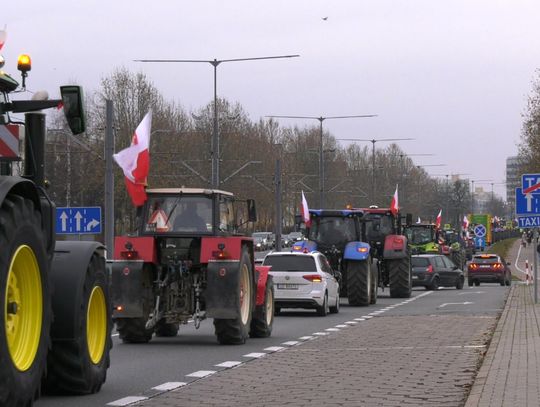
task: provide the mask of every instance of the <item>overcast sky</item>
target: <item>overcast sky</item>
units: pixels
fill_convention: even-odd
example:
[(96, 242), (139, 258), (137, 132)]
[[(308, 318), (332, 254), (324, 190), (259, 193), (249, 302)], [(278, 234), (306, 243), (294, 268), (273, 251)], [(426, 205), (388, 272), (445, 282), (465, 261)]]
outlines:
[[(300, 58), (281, 60), (228, 63), (218, 66), (218, 95), (241, 104), (254, 121), (266, 114), (324, 116), (378, 114), (376, 118), (325, 121), (323, 126), (338, 138), (415, 138), (398, 144), (409, 154), (432, 153), (434, 157), (412, 157), (418, 165), (447, 164), (443, 167), (425, 167), (432, 174), (469, 173), (471, 179), (491, 179), (496, 183), (505, 181), (505, 158), (516, 154), (527, 97), (540, 65), (540, 0), (332, 0), (271, 0), (126, 1), (9, 0), (2, 3), (0, 27), (7, 26), (8, 39), (2, 53), (6, 60), (5, 70), (16, 75), (16, 56), (21, 53), (30, 53), (34, 64), (27, 83), (30, 90), (47, 89), (53, 97), (58, 96), (58, 86), (75, 81), (90, 91), (98, 89), (100, 79), (121, 66), (145, 73), (167, 99), (179, 101), (187, 110), (201, 107), (213, 99), (213, 72), (211, 64), (137, 64), (133, 59), (226, 59), (300, 53)], [(282, 119), (284, 125), (314, 125), (318, 122)], [(495, 185), (495, 191), (504, 197), (504, 185)], [(482, 186), (490, 191), (489, 182)]]

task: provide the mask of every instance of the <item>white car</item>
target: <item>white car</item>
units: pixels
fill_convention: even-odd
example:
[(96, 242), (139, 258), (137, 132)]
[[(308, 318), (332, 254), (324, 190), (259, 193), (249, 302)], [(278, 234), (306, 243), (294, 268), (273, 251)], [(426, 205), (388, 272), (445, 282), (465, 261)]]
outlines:
[(325, 316), (329, 313), (338, 313), (340, 304), (339, 293), (339, 286), (337, 278), (337, 272), (333, 271), (326, 257), (320, 252), (303, 253), (299, 252), (274, 252), (267, 255), (262, 265), (271, 266), (270, 273), (273, 277), (275, 310), (278, 314), (281, 308), (315, 308), (319, 316)]

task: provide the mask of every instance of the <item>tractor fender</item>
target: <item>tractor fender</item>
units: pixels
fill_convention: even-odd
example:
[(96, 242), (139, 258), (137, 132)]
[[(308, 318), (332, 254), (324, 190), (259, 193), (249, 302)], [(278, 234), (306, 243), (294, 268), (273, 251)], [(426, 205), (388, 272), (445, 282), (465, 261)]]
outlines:
[(133, 251), (137, 252), (137, 259), (152, 263), (157, 264), (157, 251), (154, 237), (139, 237), (119, 236), (115, 236), (114, 243), (114, 253), (113, 258), (116, 260), (122, 260), (122, 252), (128, 251), (126, 245), (131, 247)]
[(395, 259), (402, 258), (408, 256), (408, 252), (407, 248), (408, 246), (408, 242), (406, 237), (402, 235), (388, 235), (385, 239), (383, 255), (385, 259)]
[(78, 305), (82, 296), (87, 269), (93, 255), (96, 251), (100, 252), (104, 251), (104, 246), (98, 242), (74, 241), (58, 241), (56, 243), (50, 275), (52, 284), (52, 304), (54, 319), (51, 329), (51, 336), (53, 340), (72, 340), (76, 339), (78, 330), (77, 323), (75, 319), (76, 315), (73, 311)]
[(365, 260), (369, 257), (370, 253), (370, 246), (368, 243), (355, 241), (357, 242), (349, 242), (345, 247), (343, 258), (345, 260)]
[(223, 250), (226, 254), (228, 260), (240, 261), (242, 255), (242, 251), (244, 246), (248, 247), (248, 250), (252, 255), (253, 251), (253, 240), (250, 238), (242, 236), (220, 236), (216, 237), (203, 237), (201, 240), (201, 248), (200, 263), (208, 263), (214, 259), (217, 252), (220, 251), (219, 247), (223, 247)]
[(256, 306), (263, 305), (265, 301), (265, 297), (266, 289), (268, 281), (273, 278), (268, 274), (272, 266), (255, 266), (255, 279), (257, 287), (256, 296)]
[(224, 261), (209, 261), (207, 268), (207, 286), (205, 292), (205, 296), (206, 312), (208, 317), (222, 319), (234, 319), (239, 318), (240, 301), (238, 293), (238, 283), (240, 276), (240, 261), (232, 260), (226, 260)]
[(316, 251), (317, 249), (317, 243), (313, 241), (307, 240), (302, 240), (304, 241), (300, 241), (293, 244), (292, 249), (293, 252), (309, 252)]
[(144, 314), (143, 303), (143, 299), (146, 289), (143, 283), (145, 280), (144, 272), (151, 272), (148, 268), (152, 267), (152, 263), (145, 263), (144, 260), (123, 260), (118, 261), (115, 260), (106, 262), (109, 273), (111, 282), (110, 289), (110, 294), (113, 313), (113, 318), (139, 318), (148, 317)]

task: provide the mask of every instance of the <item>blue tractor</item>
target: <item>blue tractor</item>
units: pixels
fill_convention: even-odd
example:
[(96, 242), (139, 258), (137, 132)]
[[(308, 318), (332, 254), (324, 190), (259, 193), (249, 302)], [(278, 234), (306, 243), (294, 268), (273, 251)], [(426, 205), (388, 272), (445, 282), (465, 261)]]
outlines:
[(358, 306), (365, 306), (376, 303), (377, 297), (378, 277), (377, 268), (372, 266), (371, 248), (369, 244), (365, 242), (365, 224), (362, 220), (364, 214), (363, 210), (332, 210), (324, 209), (316, 210), (310, 209), (310, 225), (307, 225), (306, 236), (307, 240), (300, 241), (293, 244), (292, 250), (308, 252), (316, 250), (322, 252), (327, 258), (336, 274), (340, 287), (340, 296), (348, 298), (349, 305)]

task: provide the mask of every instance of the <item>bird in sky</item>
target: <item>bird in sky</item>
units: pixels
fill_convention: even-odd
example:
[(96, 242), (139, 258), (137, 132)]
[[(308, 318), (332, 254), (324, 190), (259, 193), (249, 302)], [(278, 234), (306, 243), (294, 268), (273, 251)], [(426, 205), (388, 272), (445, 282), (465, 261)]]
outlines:
[(329, 17), (322, 17), (322, 20), (326, 21), (328, 18)]

